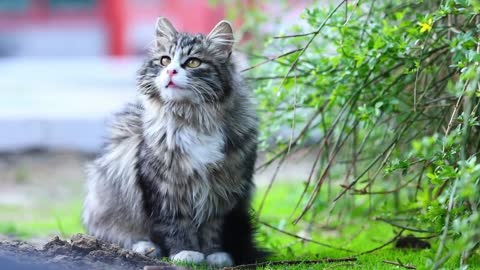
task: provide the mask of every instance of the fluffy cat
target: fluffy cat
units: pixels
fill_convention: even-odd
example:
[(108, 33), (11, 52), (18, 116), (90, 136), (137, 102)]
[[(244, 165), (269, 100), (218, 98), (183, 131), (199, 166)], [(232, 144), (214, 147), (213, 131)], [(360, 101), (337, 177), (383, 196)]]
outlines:
[(225, 21), (219, 22), (208, 35), (183, 33), (177, 31), (167, 19), (159, 18), (156, 25), (155, 45), (149, 58), (139, 72), (138, 82), (139, 90), (138, 100), (116, 115), (110, 126), (102, 154), (87, 167), (88, 183), (82, 218), (84, 225), (89, 233), (99, 238), (145, 254), (169, 257), (173, 260), (221, 266), (250, 263), (261, 259), (262, 253), (256, 248), (253, 238), (254, 231), (249, 210), (251, 194), (254, 187), (252, 180), (257, 146), (257, 120), (249, 91), (234, 64), (232, 53), (234, 38), (231, 25)]

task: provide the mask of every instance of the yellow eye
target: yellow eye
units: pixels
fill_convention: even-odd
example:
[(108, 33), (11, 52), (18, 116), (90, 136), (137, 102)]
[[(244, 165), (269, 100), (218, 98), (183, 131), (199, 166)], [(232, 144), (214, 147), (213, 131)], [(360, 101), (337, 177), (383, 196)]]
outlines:
[(187, 67), (192, 68), (196, 68), (200, 66), (201, 65), (201, 61), (199, 59), (195, 58), (191, 58), (187, 60), (186, 65)]
[(165, 66), (169, 65), (171, 61), (170, 57), (166, 56), (163, 56), (160, 60), (161, 65)]

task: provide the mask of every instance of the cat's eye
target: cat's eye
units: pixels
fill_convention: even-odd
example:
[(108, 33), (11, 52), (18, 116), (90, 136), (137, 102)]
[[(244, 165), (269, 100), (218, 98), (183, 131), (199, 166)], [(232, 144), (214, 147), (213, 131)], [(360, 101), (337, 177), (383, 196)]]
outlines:
[(171, 61), (170, 57), (166, 56), (163, 56), (160, 60), (160, 64), (163, 66), (167, 66), (169, 65)]
[(192, 68), (196, 68), (200, 66), (201, 65), (201, 61), (199, 59), (195, 58), (191, 58), (187, 60), (186, 65), (187, 67)]

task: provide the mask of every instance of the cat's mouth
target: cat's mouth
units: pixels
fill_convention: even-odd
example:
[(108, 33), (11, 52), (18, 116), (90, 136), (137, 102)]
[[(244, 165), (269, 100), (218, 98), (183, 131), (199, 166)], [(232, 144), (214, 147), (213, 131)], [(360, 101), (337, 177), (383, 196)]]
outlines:
[(168, 81), (170, 82), (166, 85), (166, 88), (175, 88), (179, 89), (181, 88), (172, 81)]

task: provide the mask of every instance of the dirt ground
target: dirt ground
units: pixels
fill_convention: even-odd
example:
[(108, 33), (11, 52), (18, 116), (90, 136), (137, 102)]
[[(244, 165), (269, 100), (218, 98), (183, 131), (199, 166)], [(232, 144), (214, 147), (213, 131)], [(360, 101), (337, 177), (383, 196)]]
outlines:
[(102, 269), (135, 270), (139, 269), (158, 270), (185, 270), (187, 268), (170, 265), (164, 262), (129, 251), (121, 249), (117, 246), (102, 242), (89, 236), (78, 234), (72, 237), (69, 241), (62, 240), (57, 237), (51, 240), (39, 249), (25, 242), (19, 241), (0, 241), (0, 268), (4, 270), (14, 270), (27, 269), (32, 270), (47, 269), (51, 270), (62, 269), (73, 270)]

